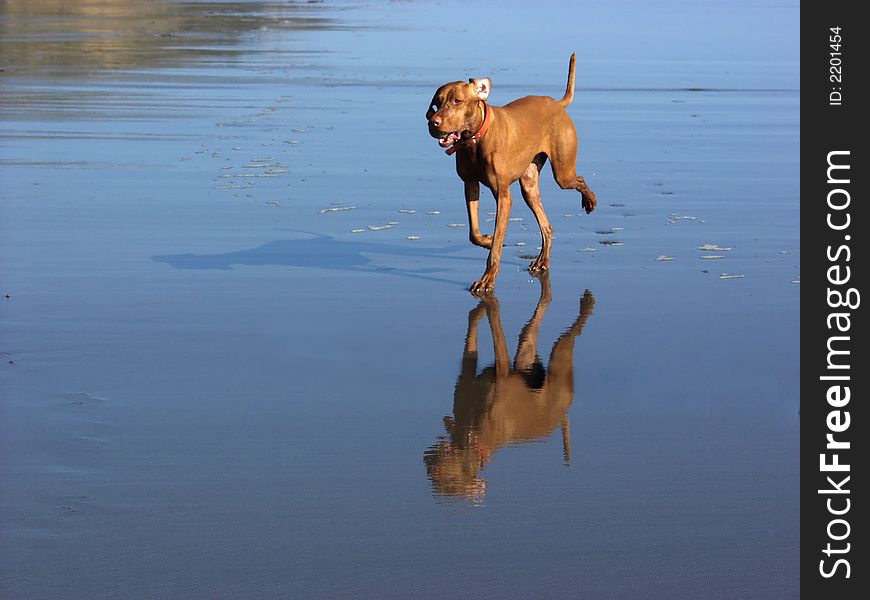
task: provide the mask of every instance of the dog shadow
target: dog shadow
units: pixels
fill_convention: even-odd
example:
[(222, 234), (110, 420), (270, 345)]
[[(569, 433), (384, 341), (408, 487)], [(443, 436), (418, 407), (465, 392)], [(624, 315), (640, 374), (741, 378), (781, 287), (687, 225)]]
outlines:
[(472, 260), (467, 257), (449, 255), (460, 250), (456, 247), (442, 248), (405, 246), (363, 241), (342, 241), (326, 235), (307, 232), (297, 232), (305, 234), (306, 238), (277, 240), (253, 248), (217, 254), (197, 254), (189, 253), (152, 256), (152, 260), (167, 264), (173, 268), (185, 270), (230, 270), (238, 266), (282, 266), (313, 269), (379, 273), (428, 279), (464, 286), (464, 282), (431, 276), (449, 269), (435, 267), (412, 269), (394, 267), (377, 262), (372, 256), (396, 256), (408, 258), (450, 258), (454, 260)]
[[(446, 434), (424, 452), (424, 463), (433, 491), (438, 496), (482, 502), (487, 486), (479, 474), (499, 449), (507, 445), (533, 442), (550, 435), (557, 428), (561, 429), (565, 464), (570, 464), (570, 432), (567, 412), (574, 399), (574, 343), (593, 311), (595, 300), (589, 289), (582, 294), (578, 316), (552, 347), (546, 368), (537, 353), (537, 335), (552, 295), (548, 274), (538, 277), (541, 285), (540, 297), (532, 316), (521, 332), (513, 363), (511, 363), (501, 322), (499, 302), (494, 295), (484, 296), (476, 307), (470, 311), (460, 374), (456, 382), (452, 415), (443, 417)], [(495, 351), (495, 363), (478, 374), (478, 326), (485, 314), (489, 323)]]

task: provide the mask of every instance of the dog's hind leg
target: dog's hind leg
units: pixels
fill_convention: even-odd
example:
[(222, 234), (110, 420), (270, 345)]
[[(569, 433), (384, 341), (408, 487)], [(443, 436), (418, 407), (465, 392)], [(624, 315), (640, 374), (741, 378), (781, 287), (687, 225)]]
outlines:
[(549, 258), (552, 236), (552, 227), (543, 208), (539, 187), (540, 172), (546, 160), (546, 155), (538, 154), (520, 178), (520, 185), (523, 199), (532, 211), (536, 219), (540, 229), (542, 241), (542, 246), (540, 254), (529, 266), (529, 271), (534, 272), (545, 271), (549, 269)]
[(597, 201), (595, 195), (587, 185), (583, 177), (576, 174), (577, 141), (575, 132), (572, 125), (571, 129), (559, 137), (549, 153), (553, 174), (557, 184), (563, 189), (577, 189), (582, 197), (581, 204), (586, 213), (591, 213), (597, 205)]

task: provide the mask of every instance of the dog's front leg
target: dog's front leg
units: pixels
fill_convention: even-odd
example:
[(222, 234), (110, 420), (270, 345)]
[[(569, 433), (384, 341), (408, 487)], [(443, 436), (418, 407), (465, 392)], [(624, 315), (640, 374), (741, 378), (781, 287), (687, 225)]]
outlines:
[(509, 184), (498, 186), (493, 192), (497, 205), (495, 228), (491, 241), (490, 251), (486, 270), (481, 278), (473, 283), (470, 290), (477, 293), (492, 291), (500, 269), (501, 254), (504, 243), (512, 201), (509, 189)]
[(536, 342), (543, 318), (552, 298), (551, 286), (548, 272), (544, 270), (538, 277), (540, 285), (540, 296), (532, 317), (521, 331), (514, 361), (514, 368), (519, 371), (530, 371), (538, 357), (537, 346)]
[(465, 196), (467, 208), (469, 225), (469, 238), (472, 244), (486, 248), (490, 248), (492, 244), (492, 236), (481, 234), (479, 223), (479, 198), (480, 186), (479, 181), (465, 181)]
[(467, 332), (463, 351), (462, 362), (462, 373), (461, 377), (470, 380), (474, 379), (477, 373), (478, 355), (478, 327), (481, 320), (485, 313), (485, 306), (482, 300), (476, 307), (469, 312)]
[(489, 320), (495, 358), (496, 373), (497, 379), (506, 378), (510, 372), (510, 358), (507, 347), (506, 339), (500, 317), (500, 305), (498, 300), (494, 294), (489, 294), (482, 300), (486, 308), (487, 319)]

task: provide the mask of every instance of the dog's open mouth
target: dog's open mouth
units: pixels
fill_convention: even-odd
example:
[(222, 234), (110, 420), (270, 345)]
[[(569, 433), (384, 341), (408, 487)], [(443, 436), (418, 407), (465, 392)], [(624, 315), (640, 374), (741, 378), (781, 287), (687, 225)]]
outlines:
[(455, 131), (448, 133), (439, 138), (439, 142), (438, 142), (441, 147), (448, 147), (453, 145), (459, 142), (462, 138), (462, 137), (459, 131)]

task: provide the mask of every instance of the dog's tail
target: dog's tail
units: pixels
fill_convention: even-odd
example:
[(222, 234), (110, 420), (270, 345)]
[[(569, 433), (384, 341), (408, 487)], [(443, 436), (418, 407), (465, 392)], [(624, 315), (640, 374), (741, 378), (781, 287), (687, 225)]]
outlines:
[(576, 57), (574, 53), (570, 56), (567, 86), (565, 94), (559, 103), (563, 108), (568, 106), (573, 101), (575, 86), (575, 69)]

